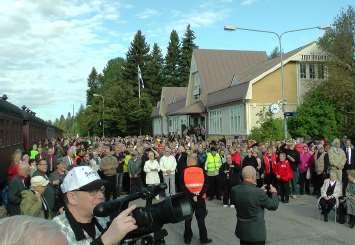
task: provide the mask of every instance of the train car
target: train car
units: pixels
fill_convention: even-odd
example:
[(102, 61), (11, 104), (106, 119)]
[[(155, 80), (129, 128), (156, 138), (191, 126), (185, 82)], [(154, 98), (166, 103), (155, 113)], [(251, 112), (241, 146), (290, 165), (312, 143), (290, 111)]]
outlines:
[(45, 139), (47, 136), (47, 123), (37, 117), (33, 115), (29, 114), (25, 119), (23, 130), (24, 146), (24, 150), (28, 151), (32, 148), (33, 144), (37, 144), (41, 141)]
[(13, 153), (16, 149), (23, 149), (23, 140), (22, 135), (24, 114), (22, 110), (16, 106), (11, 103), (7, 102), (7, 98), (4, 94), (4, 96), (0, 97), (0, 176), (2, 180), (6, 174), (6, 169), (11, 161), (11, 157)]
[(37, 144), (45, 139), (49, 139), (61, 137), (63, 136), (63, 131), (35, 116), (35, 113), (31, 112), (25, 107), (20, 108), (13, 104), (7, 101), (7, 96), (3, 95), (0, 99), (0, 176), (2, 180), (5, 177), (7, 168), (11, 161), (11, 157), (14, 151), (17, 149), (27, 152), (32, 148), (33, 144)]
[(53, 125), (48, 124), (47, 127), (47, 139), (50, 140), (54, 138), (63, 137), (63, 132), (62, 130), (58, 128)]

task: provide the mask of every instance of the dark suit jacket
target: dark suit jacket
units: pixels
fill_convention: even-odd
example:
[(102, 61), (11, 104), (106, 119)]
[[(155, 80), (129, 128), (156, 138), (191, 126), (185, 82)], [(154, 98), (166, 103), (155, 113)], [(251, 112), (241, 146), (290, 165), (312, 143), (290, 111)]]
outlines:
[(343, 170), (355, 170), (355, 149), (351, 149), (351, 160), (350, 158), (351, 163), (349, 164), (348, 154), (347, 149), (344, 148), (344, 150), (347, 160), (345, 165), (344, 166)]
[(26, 190), (26, 185), (25, 187), (23, 180), (18, 176), (16, 176), (10, 181), (8, 191), (9, 189), (8, 198), (8, 205), (7, 209), (8, 213), (10, 216), (15, 215), (20, 215), (21, 213), (20, 205), (21, 201), (21, 192), (24, 190)]
[(258, 188), (254, 185), (243, 182), (241, 185), (234, 186), (231, 191), (231, 199), (236, 208), (237, 214), (237, 223), (235, 233), (240, 240), (252, 242), (259, 241), (266, 241), (266, 230), (264, 216), (264, 209), (273, 210), (277, 210), (279, 201), (275, 193), (270, 199), (265, 192)]
[(46, 161), (48, 165), (48, 169), (47, 174), (48, 174), (56, 170), (57, 160), (57, 158), (54, 154), (52, 157), (52, 170), (51, 167), (51, 159), (50, 155), (47, 154), (45, 160), (46, 158)]
[(176, 154), (175, 159), (176, 157), (177, 165), (177, 174), (180, 176), (185, 168), (186, 168), (187, 160), (187, 153), (185, 152), (180, 153)]

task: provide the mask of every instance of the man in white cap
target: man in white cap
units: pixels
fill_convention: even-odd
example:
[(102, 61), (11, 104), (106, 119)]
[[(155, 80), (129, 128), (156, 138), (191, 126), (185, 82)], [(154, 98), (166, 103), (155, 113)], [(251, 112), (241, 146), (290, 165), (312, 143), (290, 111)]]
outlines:
[(102, 218), (94, 217), (93, 212), (94, 208), (100, 203), (104, 201), (104, 181), (100, 179), (99, 175), (88, 166), (79, 166), (72, 169), (68, 172), (61, 185), (61, 189), (64, 194), (64, 200), (65, 204), (64, 213), (52, 219), (61, 226), (61, 231), (65, 234), (69, 244), (115, 244), (119, 242), (125, 237), (127, 233), (137, 228), (135, 219), (129, 215), (134, 210), (135, 205), (123, 211), (114, 219), (109, 227), (107, 228), (108, 218)]

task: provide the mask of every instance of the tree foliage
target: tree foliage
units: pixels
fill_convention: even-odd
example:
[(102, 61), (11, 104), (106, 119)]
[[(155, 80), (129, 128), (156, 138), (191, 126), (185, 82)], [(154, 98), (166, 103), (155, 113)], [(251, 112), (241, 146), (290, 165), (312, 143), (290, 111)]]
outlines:
[(343, 121), (341, 123), (341, 132), (353, 138), (355, 138), (355, 87), (355, 63), (354, 59), (355, 49), (354, 37), (355, 29), (355, 11), (350, 5), (348, 8), (342, 11), (335, 21), (332, 29), (328, 30), (325, 34), (319, 41), (319, 45), (329, 54), (330, 58), (327, 64), (328, 76), (327, 80), (322, 88), (328, 98), (334, 101), (336, 110), (342, 113), (343, 117)]
[(170, 40), (167, 49), (167, 53), (165, 57), (164, 73), (165, 79), (165, 85), (168, 86), (179, 86), (181, 81), (179, 71), (179, 66), (178, 68), (179, 63), (180, 53), (180, 43), (178, 33), (174, 30), (173, 30), (170, 35)]
[(188, 82), (189, 82), (190, 66), (193, 49), (197, 48), (197, 46), (194, 42), (195, 38), (196, 38), (193, 30), (192, 31), (190, 25), (188, 25), (185, 32), (182, 42), (180, 55), (179, 62), (179, 69), (180, 77), (181, 83), (180, 81), (180, 86), (187, 86)]
[(341, 130), (341, 120), (342, 116), (340, 112), (338, 112), (334, 103), (319, 89), (314, 90), (309, 92), (303, 103), (298, 107), (296, 116), (289, 119), (288, 122), (288, 126), (290, 134), (295, 138), (297, 137), (314, 138), (324, 138), (333, 139), (336, 137), (338, 137)]
[(253, 128), (249, 136), (250, 139), (253, 139), (259, 142), (266, 141), (276, 140), (280, 140), (284, 138), (283, 124), (283, 120), (279, 118), (274, 118), (272, 114), (268, 108), (266, 108), (256, 115), (260, 118), (258, 122), (260, 126), (256, 127)]
[(96, 67), (93, 67), (90, 74), (89, 75), (88, 80), (87, 78), (88, 83), (87, 96), (87, 105), (91, 104), (93, 96), (94, 92), (95, 94), (97, 90), (99, 85), (98, 82), (98, 74), (95, 68)]
[(303, 104), (298, 108), (296, 118), (290, 121), (289, 126), (292, 136), (329, 137), (327, 138), (339, 137), (342, 133), (355, 139), (355, 95), (354, 58), (354, 42), (353, 35), (355, 27), (355, 13), (353, 8), (349, 6), (347, 9), (342, 11), (335, 21), (332, 28), (327, 31), (318, 43), (322, 49), (328, 53), (329, 59), (326, 64), (327, 70), (327, 79), (321, 84), (315, 87), (306, 95)]
[(310, 92), (306, 94), (303, 103), (297, 108), (297, 116), (289, 121), (290, 134), (294, 137), (300, 136), (305, 137), (321, 138), (325, 137), (330, 139), (345, 134), (355, 139), (355, 130), (354, 126), (355, 120), (355, 97), (354, 54), (354, 43), (353, 36), (355, 25), (355, 13), (353, 7), (349, 7), (342, 11), (335, 21), (332, 28), (327, 31), (318, 43), (322, 49), (328, 53), (329, 58), (326, 63), (327, 71), (327, 79), (319, 85), (313, 88)]
[(145, 74), (144, 72), (145, 91), (152, 96), (152, 101), (154, 104), (159, 100), (160, 100), (161, 89), (164, 85), (163, 74), (163, 64), (164, 62), (162, 54), (160, 49), (157, 43), (154, 43), (153, 48), (150, 53), (148, 61), (146, 65)]
[(126, 62), (124, 66), (123, 77), (124, 79), (129, 80), (135, 83), (136, 83), (137, 79), (137, 70), (138, 64), (143, 73), (144, 71), (144, 67), (149, 58), (148, 56), (150, 48), (149, 47), (145, 40), (145, 36), (142, 34), (141, 30), (138, 30), (134, 37), (133, 41), (131, 43), (126, 56)]
[(271, 52), (269, 56), (269, 59), (272, 59), (277, 57), (280, 56), (280, 52), (279, 47), (275, 47)]
[[(179, 38), (176, 31), (172, 30), (166, 56), (164, 60), (160, 47), (155, 42), (151, 49), (142, 32), (138, 30), (129, 46), (128, 51), (125, 58), (119, 57), (109, 60), (101, 73), (98, 73), (95, 68), (92, 68), (87, 80), (88, 87), (87, 92), (87, 100), (86, 107), (81, 107), (73, 121), (73, 116), (62, 117), (57, 119), (55, 124), (71, 135), (102, 135), (102, 123), (104, 123), (105, 136), (130, 135), (136, 135), (140, 133), (149, 133), (151, 130), (151, 120), (150, 116), (153, 108), (160, 99), (161, 88), (164, 86), (184, 86), (187, 84), (181, 84), (180, 76), (183, 72), (185, 77), (188, 75), (192, 50), (196, 46), (193, 42), (195, 38), (194, 34), (189, 25), (184, 36), (181, 52)], [(138, 64), (141, 69), (145, 87), (141, 89), (141, 97), (139, 101), (138, 93)], [(104, 99), (104, 104), (101, 96), (93, 96), (93, 94), (103, 95)]]

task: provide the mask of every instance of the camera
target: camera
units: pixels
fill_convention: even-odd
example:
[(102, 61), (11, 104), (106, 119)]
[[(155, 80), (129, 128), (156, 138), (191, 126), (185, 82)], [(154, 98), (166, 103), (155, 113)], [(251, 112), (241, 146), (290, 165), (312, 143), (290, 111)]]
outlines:
[(142, 189), (142, 191), (99, 204), (94, 208), (94, 215), (100, 217), (105, 217), (109, 216), (113, 218), (124, 209), (128, 207), (128, 203), (141, 198), (146, 200), (146, 207), (138, 207), (132, 212), (132, 216), (135, 218), (138, 228), (132, 232), (128, 233), (121, 243), (122, 244), (136, 244), (137, 240), (142, 242), (139, 244), (165, 244), (164, 239), (168, 232), (162, 228), (164, 224), (181, 222), (192, 215), (193, 210), (190, 201), (186, 199), (183, 193), (181, 193), (168, 197), (164, 200), (158, 203), (152, 204), (153, 198), (161, 192), (166, 189), (167, 185), (163, 183), (156, 186), (152, 186)]

